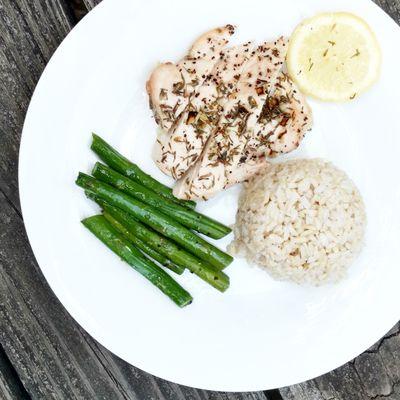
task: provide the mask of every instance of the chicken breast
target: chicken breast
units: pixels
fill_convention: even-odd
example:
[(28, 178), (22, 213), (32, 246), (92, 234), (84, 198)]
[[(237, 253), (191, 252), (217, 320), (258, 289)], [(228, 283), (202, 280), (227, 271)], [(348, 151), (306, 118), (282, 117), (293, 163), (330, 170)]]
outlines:
[(217, 28), (205, 33), (196, 40), (189, 51), (187, 56), (176, 65), (183, 77), (185, 85), (185, 94), (190, 95), (202, 84), (213, 70), (215, 65), (224, 56), (221, 52), (227, 45), (231, 36), (233, 35), (235, 30), (232, 25), (225, 25), (227, 26)]
[(177, 197), (195, 199), (208, 199), (220, 191), (234, 184), (247, 179), (256, 173), (268, 163), (265, 157), (261, 157), (256, 154), (246, 157), (246, 164), (243, 160), (243, 155), (247, 145), (254, 135), (254, 127), (262, 110), (264, 101), (281, 71), (285, 56), (287, 43), (286, 39), (281, 38), (275, 42), (265, 43), (252, 52), (245, 64), (241, 74), (237, 78), (237, 82), (235, 90), (230, 96), (229, 100), (222, 103), (223, 112), (216, 130), (207, 142), (200, 159), (195, 165), (191, 167), (183, 177), (174, 187), (174, 193)]
[(268, 166), (269, 159), (279, 154), (289, 152), (298, 147), (305, 134), (312, 126), (312, 113), (304, 97), (283, 70), (288, 42), (283, 36), (272, 42), (265, 42), (256, 47), (251, 41), (239, 46), (226, 48), (229, 38), (234, 32), (234, 28), (230, 25), (210, 31), (203, 35), (194, 43), (187, 56), (176, 64), (168, 63), (162, 64), (154, 70), (146, 85), (155, 119), (161, 129), (154, 147), (153, 157), (160, 170), (177, 180), (173, 192), (178, 198), (206, 200), (232, 185), (246, 180)]
[(234, 28), (231, 24), (226, 26), (214, 29), (204, 34), (198, 38), (192, 46), (187, 55), (177, 64), (169, 62), (158, 65), (151, 74), (146, 84), (146, 89), (149, 96), (150, 107), (152, 110), (156, 121), (160, 128), (165, 131), (169, 131), (178, 120), (182, 112), (187, 106), (191, 94), (197, 86), (201, 85), (206, 75), (210, 73), (214, 65), (220, 58), (219, 52), (226, 46), (229, 41), (229, 37), (234, 33)]
[(153, 152), (153, 157), (156, 163), (161, 170), (177, 179), (181, 178), (188, 168), (196, 162), (201, 153), (208, 138), (215, 128), (220, 118), (224, 103), (235, 90), (244, 65), (248, 61), (254, 46), (250, 42), (243, 45), (227, 49), (220, 52), (221, 59), (215, 64), (211, 73), (207, 76), (202, 84), (192, 93), (186, 109), (181, 115), (176, 125), (167, 133), (160, 134)]
[(246, 145), (242, 153), (241, 164), (247, 164), (253, 161), (255, 157), (275, 157), (279, 154), (287, 153), (294, 150), (298, 147), (307, 131), (311, 129), (312, 123), (312, 112), (304, 97), (286, 74), (282, 71), (277, 78), (275, 84), (270, 93), (264, 100), (264, 104), (260, 113), (256, 115), (256, 120), (249, 120), (249, 126), (252, 126), (253, 134), (249, 135), (250, 139)]
[[(313, 121), (311, 108), (300, 91), (286, 73), (282, 73), (279, 77), (276, 86), (276, 90), (274, 95), (275, 103), (274, 107), (278, 108), (281, 114), (274, 121), (279, 120), (276, 128), (267, 140), (262, 140), (266, 143), (267, 151), (259, 147), (258, 151), (275, 155), (290, 152), (296, 149), (299, 145), (304, 137), (305, 133), (311, 129)], [(261, 128), (264, 135), (265, 137), (265, 129)]]
[(162, 63), (152, 73), (146, 85), (146, 89), (149, 96), (150, 107), (152, 110), (156, 122), (161, 129), (167, 131), (171, 128), (175, 121), (187, 106), (188, 100), (180, 88), (184, 86), (182, 82), (182, 76), (176, 65), (172, 63)]

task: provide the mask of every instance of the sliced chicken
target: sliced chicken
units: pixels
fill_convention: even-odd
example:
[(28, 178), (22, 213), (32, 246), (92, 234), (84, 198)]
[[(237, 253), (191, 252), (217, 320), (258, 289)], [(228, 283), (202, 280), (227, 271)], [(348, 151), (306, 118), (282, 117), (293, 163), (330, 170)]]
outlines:
[(177, 65), (169, 62), (161, 64), (155, 68), (147, 82), (146, 87), (150, 102), (150, 106), (153, 111), (155, 119), (160, 128), (167, 131), (175, 124), (183, 110), (187, 107), (190, 95), (194, 91), (197, 86), (202, 84), (207, 74), (212, 70), (214, 65), (220, 58), (220, 52), (227, 44), (230, 36), (234, 33), (234, 28), (231, 24), (226, 26), (214, 29), (204, 34), (198, 38), (192, 46), (188, 53)]
[(279, 105), (278, 106), (283, 115), (279, 117), (279, 123), (273, 134), (268, 139), (268, 147), (272, 153), (287, 153), (296, 149), (299, 145), (304, 137), (305, 133), (311, 129), (313, 120), (311, 108), (306, 101), (305, 98), (287, 74), (282, 73), (279, 78), (276, 91), (274, 97)]
[(198, 162), (192, 166), (174, 188), (174, 193), (177, 197), (195, 199), (208, 199), (218, 192), (234, 184), (247, 179), (266, 166), (267, 162), (265, 157), (260, 157), (254, 154), (246, 158), (247, 163), (243, 162), (244, 152), (248, 143), (252, 138), (254, 131), (253, 127), (256, 123), (263, 107), (264, 101), (280, 73), (285, 58), (287, 42), (283, 37), (272, 43), (265, 43), (252, 52), (237, 80), (236, 89), (231, 95), (229, 100), (222, 103), (223, 112), (217, 128), (208, 141)]
[(306, 132), (312, 126), (312, 113), (303, 96), (283, 70), (288, 41), (282, 37), (273, 42), (266, 42), (257, 47), (251, 42), (238, 46), (226, 48), (230, 36), (235, 32), (231, 25), (209, 31), (196, 40), (186, 57), (176, 64), (168, 63), (162, 64), (154, 70), (146, 85), (155, 119), (161, 129), (154, 148), (153, 157), (158, 167), (165, 173), (178, 180), (174, 188), (174, 193), (177, 197), (187, 199), (208, 199), (220, 191), (234, 184), (244, 181), (268, 166), (268, 158), (291, 151), (298, 147)]
[(225, 48), (229, 41), (230, 36), (234, 34), (235, 28), (231, 25), (225, 25), (227, 26), (217, 28), (205, 33), (196, 40), (189, 51), (187, 56), (176, 65), (182, 75), (185, 83), (185, 94), (188, 96), (194, 92), (197, 87), (201, 86), (208, 76), (213, 70), (216, 63), (221, 59), (223, 55), (221, 51)]
[(215, 65), (211, 73), (206, 77), (204, 82), (191, 95), (187, 108), (181, 115), (175, 126), (167, 133), (160, 133), (153, 154), (154, 160), (161, 170), (177, 179), (181, 178), (188, 168), (196, 162), (201, 153), (208, 138), (213, 131), (220, 118), (224, 103), (235, 91), (243, 67), (248, 60), (253, 50), (253, 46), (250, 42), (243, 45), (227, 49), (220, 52), (221, 58)]
[(182, 76), (175, 64), (171, 63), (165, 63), (159, 65), (152, 73), (146, 85), (146, 88), (149, 96), (150, 106), (153, 112), (156, 122), (161, 129), (168, 131), (173, 126), (174, 122), (187, 106), (188, 99), (183, 92), (184, 85), (182, 80)]

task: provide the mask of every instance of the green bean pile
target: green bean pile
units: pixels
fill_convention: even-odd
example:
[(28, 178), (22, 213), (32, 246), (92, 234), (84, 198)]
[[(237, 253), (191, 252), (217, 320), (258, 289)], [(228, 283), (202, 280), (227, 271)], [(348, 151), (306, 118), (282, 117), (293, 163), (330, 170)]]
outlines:
[(97, 203), (103, 210), (102, 214), (84, 219), (82, 223), (87, 228), (110, 249), (158, 288), (180, 307), (184, 307), (192, 302), (192, 296), (169, 275), (161, 266), (180, 275), (187, 269), (223, 293), (229, 286), (229, 278), (222, 270), (232, 262), (233, 258), (195, 233), (197, 232), (214, 239), (220, 239), (231, 232), (230, 228), (206, 216), (195, 211), (196, 203), (175, 198), (172, 190), (145, 173), (135, 164), (128, 160), (97, 135), (93, 134), (92, 149), (106, 165), (97, 162), (92, 171), (92, 176), (80, 172), (76, 181), (77, 185), (84, 189), (86, 196)]

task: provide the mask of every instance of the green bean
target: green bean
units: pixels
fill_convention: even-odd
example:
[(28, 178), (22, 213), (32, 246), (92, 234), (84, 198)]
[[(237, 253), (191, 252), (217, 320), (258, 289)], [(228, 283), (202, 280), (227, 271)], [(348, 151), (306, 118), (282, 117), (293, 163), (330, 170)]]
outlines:
[(190, 210), (178, 204), (159, 196), (150, 190), (138, 183), (113, 170), (109, 167), (97, 162), (92, 171), (92, 175), (96, 178), (117, 188), (127, 194), (139, 200), (156, 208), (163, 213), (170, 216), (183, 225), (198, 232), (215, 239), (219, 239), (225, 236), (231, 232), (230, 228), (212, 219), (193, 210)]
[(101, 138), (97, 135), (93, 133), (93, 138), (91, 148), (107, 165), (131, 179), (139, 183), (158, 194), (168, 199), (189, 209), (193, 209), (196, 207), (196, 203), (192, 201), (181, 200), (175, 197), (172, 192), (172, 189), (162, 184), (144, 172), (136, 165), (123, 156)]
[(221, 271), (220, 271), (198, 259), (196, 257), (182, 249), (173, 242), (166, 238), (134, 219), (132, 216), (117, 208), (109, 205), (100, 199), (92, 198), (103, 208), (105, 218), (109, 220), (112, 224), (117, 221), (127, 229), (131, 233), (142, 240), (146, 240), (147, 244), (159, 252), (167, 257), (177, 265), (186, 268), (217, 289), (223, 292), (229, 287), (229, 277)]
[(79, 173), (76, 183), (89, 192), (100, 198), (108, 203), (125, 211), (163, 235), (173, 240), (199, 258), (220, 269), (224, 268), (232, 262), (233, 258), (180, 224), (167, 215), (161, 213), (155, 208), (139, 201), (114, 188), (113, 187), (83, 173)]
[(87, 228), (99, 239), (117, 255), (157, 287), (180, 307), (184, 307), (192, 302), (192, 296), (183, 288), (169, 275), (152, 261), (143, 256), (143, 254), (120, 234), (102, 215), (97, 215), (92, 217), (87, 218), (82, 221), (83, 225)]
[(180, 275), (184, 272), (185, 268), (174, 264), (165, 256), (150, 246), (148, 245), (146, 241), (140, 239), (132, 233), (122, 224), (110, 215), (105, 215), (104, 215), (114, 228), (146, 255), (154, 260), (158, 261), (161, 265)]

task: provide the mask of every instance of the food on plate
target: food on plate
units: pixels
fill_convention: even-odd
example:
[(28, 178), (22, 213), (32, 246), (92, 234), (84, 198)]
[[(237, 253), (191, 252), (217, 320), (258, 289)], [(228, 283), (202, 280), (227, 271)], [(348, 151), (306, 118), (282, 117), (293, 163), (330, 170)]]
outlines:
[[(311, 125), (311, 111), (300, 92), (294, 88), (292, 83), (286, 75), (282, 73), (276, 78), (274, 97), (266, 96), (263, 100), (257, 99), (258, 106), (255, 106), (253, 111), (243, 110), (229, 120), (233, 108), (228, 108), (228, 115), (222, 117), (225, 121), (220, 123), (215, 133), (208, 140), (199, 159), (176, 184), (173, 191), (175, 196), (186, 199), (200, 199), (207, 200), (219, 192), (237, 183), (243, 182), (267, 167), (267, 156), (272, 157), (281, 153), (286, 153), (296, 149)], [(255, 98), (255, 92), (244, 91), (235, 96), (235, 101), (241, 97), (238, 104), (243, 104), (247, 98)], [(238, 105), (232, 107), (242, 107)]]
[(241, 195), (234, 229), (235, 239), (231, 246), (231, 251), (236, 254), (243, 254), (249, 261), (266, 269), (274, 278), (315, 285), (336, 281), (345, 276), (346, 270), (361, 249), (366, 222), (366, 216), (363, 201), (358, 190), (346, 174), (328, 162), (318, 159), (300, 159), (277, 164), (272, 164), (261, 174), (254, 177), (246, 184)]
[(167, 199), (162, 198), (150, 190), (138, 183), (122, 175), (108, 167), (100, 163), (96, 163), (92, 171), (93, 177), (111, 185), (125, 193), (139, 200), (156, 208), (163, 213), (172, 217), (178, 222), (187, 227), (212, 238), (219, 239), (225, 236), (231, 232), (230, 228), (212, 219), (193, 210), (187, 208)]
[[(214, 29), (196, 40), (189, 52), (181, 61), (175, 64), (169, 62), (158, 65), (152, 73), (146, 85), (149, 96), (150, 106), (153, 111), (155, 119), (162, 131), (157, 140), (154, 151), (154, 158), (156, 163), (161, 170), (177, 179), (183, 175), (187, 168), (194, 163), (200, 154), (206, 139), (207, 132), (201, 132), (206, 124), (205, 115), (201, 120), (195, 109), (204, 105), (209, 111), (218, 112), (212, 99), (215, 95), (216, 85), (208, 78), (211, 74), (215, 63), (221, 66), (217, 68), (220, 74), (227, 63), (218, 62), (221, 57), (220, 53), (227, 43), (234, 30), (232, 26), (228, 25), (221, 28)], [(202, 90), (195, 93), (197, 88)], [(237, 59), (236, 54), (231, 57)]]
[(76, 181), (76, 184), (84, 189), (89, 196), (103, 200), (109, 204), (121, 209), (130, 214), (140, 221), (147, 224), (155, 230), (175, 241), (190, 252), (194, 253), (200, 258), (208, 262), (216, 268), (223, 269), (233, 261), (232, 257), (225, 253), (177, 222), (172, 218), (162, 213), (158, 209), (141, 202), (119, 190), (90, 176), (80, 172)]
[(295, 30), (291, 38), (287, 58), (287, 65), (290, 76), (303, 92), (318, 99), (329, 101), (340, 101), (353, 100), (366, 90), (378, 79), (381, 65), (381, 53), (379, 44), (374, 33), (366, 22), (360, 18), (352, 14), (344, 12), (319, 14), (302, 22)]
[(150, 258), (156, 261), (163, 266), (174, 272), (179, 275), (183, 274), (185, 267), (180, 266), (175, 264), (168, 258), (147, 243), (148, 242), (147, 238), (142, 238), (142, 239), (135, 235), (125, 227), (123, 223), (120, 222), (105, 211), (107, 205), (103, 203), (103, 215), (114, 228), (127, 239), (135, 246), (145, 255)]
[(101, 138), (97, 135), (93, 133), (92, 136), (92, 140), (91, 149), (97, 154), (100, 159), (110, 167), (136, 182), (141, 184), (159, 195), (184, 206), (191, 209), (195, 209), (196, 203), (192, 201), (183, 201), (178, 199), (172, 194), (172, 190), (168, 187), (162, 184), (144, 172), (136, 165), (123, 156)]
[(161, 64), (153, 71), (146, 85), (150, 100), (150, 105), (154, 112), (155, 118), (162, 129), (168, 130), (176, 123), (179, 118), (180, 114), (184, 111), (188, 104), (190, 96), (198, 86), (201, 86), (203, 82), (212, 71), (213, 67), (220, 57), (221, 50), (226, 46), (229, 41), (230, 36), (234, 33), (234, 28), (231, 24), (226, 26), (214, 29), (202, 35), (194, 42), (187, 55), (180, 61), (176, 64), (169, 62)]
[(108, 247), (122, 259), (157, 287), (173, 301), (179, 306), (183, 307), (191, 303), (193, 299), (191, 295), (183, 288), (169, 275), (165, 271), (143, 255), (139, 250), (117, 231), (113, 227), (102, 215), (98, 215), (87, 218), (82, 221), (83, 225), (87, 228)]
[(103, 214), (88, 218), (82, 221), (85, 226), (113, 251), (156, 285), (177, 304), (182, 307), (190, 303), (192, 299), (190, 295), (164, 271), (155, 262), (178, 274), (182, 274), (187, 269), (215, 288), (222, 292), (229, 288), (229, 278), (222, 270), (233, 261), (232, 257), (193, 232), (192, 229), (216, 239), (224, 237), (231, 232), (230, 228), (194, 210), (196, 204), (191, 201), (180, 200), (174, 197), (171, 190), (143, 172), (140, 168), (121, 155), (100, 137), (93, 134), (92, 149), (107, 165), (97, 162), (92, 170), (93, 177), (80, 172), (75, 183), (84, 189), (87, 197), (96, 202), (103, 210)]
[(236, 183), (243, 182), (267, 166), (267, 158), (291, 151), (298, 147), (306, 132), (312, 126), (312, 113), (303, 96), (283, 69), (288, 43), (284, 37), (257, 45), (251, 42), (232, 47), (227, 47), (229, 36), (234, 33), (233, 27), (229, 25), (211, 31), (201, 36), (184, 59), (176, 64), (166, 63), (156, 66), (147, 83), (147, 90), (155, 119), (161, 130), (155, 143), (154, 158), (160, 170), (178, 180), (172, 192), (176, 197), (189, 200), (208, 199), (220, 191)]
[(264, 267), (275, 278), (316, 285), (339, 280), (361, 248), (366, 221), (363, 201), (357, 189), (347, 175), (329, 163), (319, 159), (289, 161), (281, 164), (270, 163), (270, 159), (297, 149), (313, 122), (312, 112), (301, 91), (324, 100), (354, 99), (377, 79), (381, 62), (379, 46), (373, 33), (364, 21), (348, 13), (319, 14), (305, 21), (297, 27), (290, 41), (283, 37), (259, 44), (250, 42), (228, 47), (229, 39), (235, 33), (232, 24), (217, 28), (205, 33), (196, 40), (185, 57), (176, 64), (169, 62), (159, 64), (150, 75), (146, 87), (155, 120), (160, 129), (155, 145), (153, 157), (159, 169), (176, 180), (173, 190), (148, 175), (94, 133), (91, 148), (106, 165), (96, 162), (91, 176), (80, 172), (75, 183), (84, 189), (86, 196), (102, 207), (102, 214), (82, 220), (83, 224), (112, 250), (148, 279), (182, 308), (193, 299), (160, 265), (179, 275), (187, 269), (221, 292), (229, 288), (229, 277), (222, 271), (233, 262), (233, 257), (207, 241), (197, 233), (216, 239), (224, 238), (233, 230), (219, 222), (195, 211), (195, 200), (208, 200), (219, 192), (237, 183), (246, 182), (240, 199), (231, 252), (242, 254), (250, 261)]
[(129, 232), (129, 236), (133, 236), (139, 238), (148, 243), (177, 265), (183, 268), (186, 268), (217, 289), (223, 292), (229, 287), (229, 277), (223, 272), (211, 267), (190, 253), (182, 249), (172, 241), (164, 237), (136, 220), (131, 216), (118, 209), (98, 200), (98, 204), (104, 209), (104, 215), (110, 222), (114, 226), (118, 229), (122, 226), (124, 230)]

